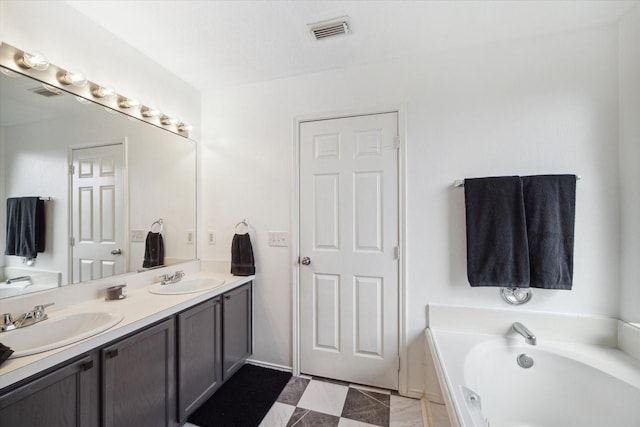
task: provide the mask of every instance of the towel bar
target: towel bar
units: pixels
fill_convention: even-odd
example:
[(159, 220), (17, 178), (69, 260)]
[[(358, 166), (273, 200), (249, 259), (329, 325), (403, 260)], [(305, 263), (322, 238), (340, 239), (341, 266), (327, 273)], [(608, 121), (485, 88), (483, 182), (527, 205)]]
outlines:
[[(464, 187), (464, 179), (456, 179), (453, 184), (455, 188), (456, 187)], [(581, 176), (576, 176), (576, 180), (578, 181), (581, 180)]]

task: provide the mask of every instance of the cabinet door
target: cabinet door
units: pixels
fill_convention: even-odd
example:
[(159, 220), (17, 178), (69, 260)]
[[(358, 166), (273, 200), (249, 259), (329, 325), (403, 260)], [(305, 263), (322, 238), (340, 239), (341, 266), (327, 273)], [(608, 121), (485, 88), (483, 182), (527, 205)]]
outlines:
[(235, 373), (244, 363), (245, 359), (251, 355), (252, 351), (252, 283), (250, 282), (224, 294), (223, 295), (223, 381), (225, 381)]
[(5, 426), (55, 427), (82, 426), (91, 427), (99, 425), (98, 407), (99, 383), (99, 370), (97, 353), (92, 353), (5, 394), (0, 399), (0, 425)]
[(181, 422), (186, 420), (188, 416), (211, 396), (216, 389), (220, 386), (222, 377), (221, 350), (221, 297), (216, 297), (183, 312), (177, 316), (178, 326), (178, 347), (179, 351), (178, 374), (178, 417)]
[(175, 371), (175, 355), (174, 320), (172, 318), (122, 340), (102, 350), (102, 414), (104, 427), (147, 427), (174, 426), (176, 422)]

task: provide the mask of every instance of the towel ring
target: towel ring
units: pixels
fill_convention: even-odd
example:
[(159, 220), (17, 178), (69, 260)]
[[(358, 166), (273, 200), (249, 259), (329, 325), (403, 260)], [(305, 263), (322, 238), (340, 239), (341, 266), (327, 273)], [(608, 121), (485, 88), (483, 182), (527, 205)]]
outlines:
[[(246, 218), (236, 224), (234, 228), (236, 234), (247, 234), (249, 230), (249, 226), (248, 221)], [(239, 232), (237, 228), (241, 226), (244, 226), (245, 228), (244, 232)]]
[[(151, 232), (162, 233), (163, 231), (163, 219), (160, 218), (152, 223), (150, 229)], [(158, 225), (159, 229), (158, 231), (154, 231), (154, 227)]]

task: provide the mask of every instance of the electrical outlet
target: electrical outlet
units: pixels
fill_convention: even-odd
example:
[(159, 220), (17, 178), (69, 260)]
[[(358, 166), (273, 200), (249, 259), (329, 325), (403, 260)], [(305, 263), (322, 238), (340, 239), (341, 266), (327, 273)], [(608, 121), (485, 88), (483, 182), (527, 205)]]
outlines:
[(189, 230), (188, 232), (187, 230), (187, 244), (190, 245), (194, 244), (194, 232), (193, 230)]
[(288, 247), (288, 232), (280, 232), (268, 232), (268, 242), (269, 246), (282, 247)]
[(145, 240), (145, 234), (144, 230), (131, 230), (130, 234), (130, 238), (131, 242), (144, 242)]
[(207, 236), (207, 241), (209, 245), (215, 245), (216, 243), (216, 235), (215, 231), (208, 231)]

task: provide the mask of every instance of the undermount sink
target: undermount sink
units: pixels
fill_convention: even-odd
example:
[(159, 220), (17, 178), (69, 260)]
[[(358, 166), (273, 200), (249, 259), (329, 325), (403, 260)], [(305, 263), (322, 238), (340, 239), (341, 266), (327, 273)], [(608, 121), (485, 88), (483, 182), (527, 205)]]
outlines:
[(123, 315), (119, 313), (97, 312), (86, 312), (50, 318), (33, 325), (6, 332), (0, 333), (0, 341), (14, 351), (10, 358), (20, 357), (55, 349), (73, 343), (100, 333), (114, 326), (123, 319)]
[(206, 291), (224, 284), (226, 280), (213, 277), (203, 277), (199, 278), (184, 279), (175, 283), (164, 285), (158, 283), (150, 285), (148, 289), (150, 293), (162, 295), (170, 295), (183, 294)]

